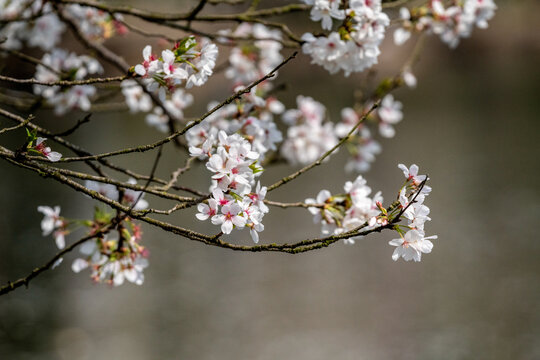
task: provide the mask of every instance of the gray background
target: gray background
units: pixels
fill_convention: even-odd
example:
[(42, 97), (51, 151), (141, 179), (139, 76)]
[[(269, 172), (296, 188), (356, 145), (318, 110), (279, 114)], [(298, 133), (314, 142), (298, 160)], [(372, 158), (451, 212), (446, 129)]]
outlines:
[[(75, 255), (71, 253), (60, 267), (35, 279), (29, 287), (0, 298), (0, 358), (5, 359), (461, 359), (540, 359), (539, 276), (540, 248), (536, 222), (539, 216), (538, 110), (540, 44), (537, 18), (540, 8), (534, 1), (502, 2), (488, 30), (477, 30), (453, 52), (433, 36), (429, 38), (416, 72), (420, 84), (416, 90), (401, 89), (394, 94), (404, 105), (405, 119), (397, 127), (396, 139), (382, 141), (383, 152), (366, 177), (373, 190), (382, 190), (388, 204), (403, 180), (397, 163), (417, 163), (432, 179), (433, 194), (427, 200), (434, 221), (426, 225), (427, 235), (438, 234), (433, 253), (423, 257), (422, 263), (393, 262), (387, 241), (395, 236), (389, 232), (367, 238), (351, 247), (338, 243), (330, 248), (300, 255), (239, 253), (203, 245), (144, 226), (144, 242), (152, 252), (144, 286), (127, 285), (114, 289), (91, 283), (87, 273), (73, 274), (69, 266)], [(38, 205), (61, 205), (63, 214), (77, 219), (91, 216), (94, 201), (5, 162), (0, 162), (0, 282), (17, 279), (55, 254), (54, 240), (40, 236)], [(277, 82), (288, 80), (289, 90), (279, 95), (288, 106), (294, 106), (296, 94), (309, 95), (326, 104), (335, 122), (342, 107), (352, 103), (351, 87), (363, 83), (364, 76), (331, 77), (302, 56), (282, 72)], [(97, 152), (146, 143), (161, 135), (145, 126), (142, 116), (100, 115), (71, 139)], [(340, 192), (344, 182), (355, 177), (343, 171), (344, 153), (309, 174), (271, 194), (270, 199), (296, 201), (315, 196), (321, 188)], [(307, 211), (273, 209), (265, 219), (267, 229), (261, 234), (262, 242), (298, 240), (319, 234)], [(196, 102), (187, 115), (201, 114), (208, 99), (224, 99), (230, 86), (220, 74), (196, 92)], [(394, 74), (411, 49), (412, 44), (396, 49), (387, 38), (382, 49), (382, 74)], [(135, 36), (129, 41), (113, 39), (106, 44), (136, 63), (145, 41)], [(216, 228), (193, 220), (194, 210), (172, 216), (171, 221), (212, 233)], [(136, 156), (125, 156), (117, 162), (148, 172), (154, 154), (145, 154), (140, 162)], [(184, 154), (168, 153), (158, 169), (161, 177), (182, 164)], [(208, 172), (199, 166), (182, 180), (206, 190)], [(73, 118), (58, 120), (43, 110), (37, 121), (54, 129), (66, 129)], [(292, 170), (282, 165), (266, 172), (261, 179), (268, 185)], [(182, 6), (162, 2), (161, 8), (183, 10)], [(249, 244), (247, 236), (228, 240)], [(3, 137), (2, 142), (15, 146), (16, 140)], [(169, 204), (151, 199), (151, 203), (163, 208)]]

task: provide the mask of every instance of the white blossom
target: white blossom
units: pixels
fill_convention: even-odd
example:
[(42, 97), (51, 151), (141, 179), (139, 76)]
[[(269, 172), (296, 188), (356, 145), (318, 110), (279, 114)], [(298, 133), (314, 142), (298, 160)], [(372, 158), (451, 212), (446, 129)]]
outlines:
[(389, 244), (396, 247), (391, 258), (396, 262), (401, 256), (406, 261), (414, 260), (416, 262), (420, 262), (422, 253), (431, 253), (434, 244), (429, 240), (437, 239), (437, 236), (425, 237), (423, 233), (417, 230), (409, 230), (405, 235), (397, 239), (390, 240)]
[[(310, 55), (314, 63), (322, 66), (331, 73), (336, 73), (342, 69), (347, 77), (353, 72), (360, 72), (376, 64), (380, 53), (379, 46), (385, 36), (385, 29), (389, 24), (389, 17), (383, 13), (380, 0), (351, 0), (348, 7), (344, 12), (350, 16), (352, 23), (346, 35), (338, 32), (332, 32), (327, 36), (321, 36), (315, 37), (312, 33), (307, 33), (302, 36), (304, 43), (302, 47), (303, 52)], [(323, 19), (325, 28), (330, 30), (332, 24), (328, 22), (328, 17), (322, 17), (322, 13), (315, 6), (313, 11), (318, 15), (314, 19)], [(340, 2), (336, 1), (331, 6), (337, 7)], [(330, 7), (326, 11), (331, 14)]]
[(62, 158), (62, 154), (58, 152), (54, 151), (52, 151), (50, 147), (46, 146), (45, 141), (48, 139), (40, 137), (37, 137), (36, 142), (33, 148), (32, 149), (40, 153), (52, 162), (56, 162), (60, 160)]

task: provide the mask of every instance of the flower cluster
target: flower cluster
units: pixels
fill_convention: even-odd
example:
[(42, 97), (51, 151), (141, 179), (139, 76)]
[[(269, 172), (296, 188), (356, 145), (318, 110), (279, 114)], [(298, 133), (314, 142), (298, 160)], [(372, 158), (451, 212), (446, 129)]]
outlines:
[[(60, 20), (56, 14), (52, 11), (52, 5), (42, 0), (29, 0), (5, 1), (0, 1), (0, 20), (10, 21), (6, 26), (0, 29), (0, 38), (7, 38), (2, 46), (11, 49), (19, 49), (25, 44), (31, 47), (38, 47), (43, 50), (48, 51), (55, 47), (59, 41), (65, 29), (65, 25)], [(33, 19), (33, 21), (28, 21), (25, 19)]]
[[(240, 44), (232, 48), (229, 57), (229, 67), (226, 69), (225, 76), (234, 81), (234, 87), (243, 85), (247, 85), (264, 76), (280, 64), (283, 58), (280, 52), (282, 48), (281, 42), (281, 33), (276, 30), (271, 30), (261, 24), (256, 24), (242, 23), (233, 31), (227, 30), (219, 31), (224, 38), (220, 41), (231, 44), (234, 43), (234, 39), (260, 39), (245, 45)], [(265, 82), (264, 86), (270, 87), (270, 82)]]
[(256, 244), (259, 240), (258, 232), (265, 230), (261, 220), (269, 210), (263, 201), (265, 197), (267, 189), (258, 183), (254, 190), (255, 180), (263, 170), (257, 165), (258, 153), (253, 151), (250, 143), (238, 134), (227, 135), (224, 131), (219, 131), (216, 139), (206, 139), (208, 145), (204, 146), (206, 152), (202, 155), (199, 148), (191, 147), (190, 152), (195, 156), (209, 156), (206, 167), (213, 173), (210, 198), (206, 202), (198, 205), (199, 213), (195, 216), (200, 220), (205, 220), (209, 218), (214, 225), (220, 225), (223, 234), (230, 234), (233, 228), (249, 228), (252, 239)]
[(299, 164), (305, 165), (314, 161), (337, 144), (337, 139), (334, 133), (333, 124), (330, 122), (323, 122), (326, 118), (326, 108), (320, 103), (309, 97), (299, 96), (297, 97), (297, 109), (291, 109), (286, 111), (283, 115), (283, 121), (289, 126), (286, 138), (281, 147), (281, 154), (289, 163), (294, 165)]
[[(65, 236), (71, 232), (68, 227), (73, 226), (81, 226), (89, 228), (89, 233), (95, 235), (95, 240), (88, 240), (81, 245), (80, 250), (84, 257), (75, 259), (72, 265), (72, 270), (77, 273), (86, 268), (90, 267), (92, 271), (91, 278), (96, 282), (103, 282), (117, 286), (121, 285), (125, 279), (140, 286), (144, 280), (143, 270), (148, 266), (147, 258), (149, 253), (147, 249), (140, 245), (141, 235), (140, 225), (135, 224), (129, 217), (116, 226), (120, 239), (113, 239), (107, 234), (103, 234), (99, 232), (103, 227), (112, 223), (114, 216), (110, 213), (103, 211), (98, 207), (96, 207), (93, 220), (69, 220), (60, 216), (60, 207), (39, 206), (38, 211), (44, 215), (41, 225), (43, 237), (53, 233), (58, 249), (65, 249)], [(101, 189), (104, 195), (114, 195), (111, 188), (105, 186)], [(52, 267), (56, 267), (63, 261), (60, 257)], [(93, 186), (97, 184), (86, 184)]]
[(213, 72), (218, 54), (217, 46), (204, 39), (198, 41), (192, 35), (175, 44), (172, 50), (163, 50), (160, 57), (152, 53), (152, 48), (149, 44), (143, 50), (144, 61), (132, 68), (133, 72), (143, 78), (142, 82), (147, 92), (155, 93), (158, 97), (166, 111), (158, 105), (152, 111), (153, 103), (149, 94), (134, 80), (124, 80), (121, 85), (123, 94), (131, 113), (153, 111), (147, 114), (146, 119), (147, 124), (163, 132), (169, 131), (170, 116), (176, 121), (184, 120), (184, 109), (193, 104), (193, 96), (185, 91), (183, 87), (202, 86)]
[(431, 188), (425, 184), (427, 176), (418, 174), (419, 167), (414, 164), (408, 168), (401, 163), (397, 166), (403, 171), (406, 181), (399, 194), (400, 209), (408, 222), (408, 226), (395, 226), (400, 238), (391, 240), (389, 244), (396, 247), (392, 256), (393, 261), (397, 261), (401, 256), (406, 261), (420, 261), (422, 253), (430, 253), (433, 247), (433, 243), (429, 240), (437, 239), (437, 235), (425, 237), (424, 226), (425, 222), (431, 220), (428, 216), (431, 210), (424, 203), (425, 198), (431, 192)]
[(176, 43), (172, 49), (163, 50), (160, 57), (152, 53), (152, 47), (148, 44), (142, 51), (144, 61), (133, 68), (134, 73), (144, 78), (148, 89), (152, 91), (159, 89), (166, 90), (172, 92), (181, 86), (185, 80), (185, 88), (190, 88), (194, 85), (201, 86), (207, 81), (209, 76), (213, 73), (218, 53), (217, 46), (205, 39), (198, 41), (192, 36), (184, 39), (180, 42)]
[(116, 286), (122, 285), (126, 280), (137, 285), (142, 285), (144, 281), (144, 277), (143, 270), (148, 266), (148, 262), (147, 258), (149, 253), (147, 249), (139, 244), (141, 232), (137, 225), (129, 221), (125, 221), (130, 228), (131, 232), (126, 227), (122, 227), (120, 231), (120, 239), (114, 239), (107, 235), (101, 236), (94, 240), (90, 240), (82, 244), (80, 248), (80, 252), (84, 257), (75, 259), (72, 265), (72, 270), (77, 273), (87, 268), (91, 268), (91, 277), (94, 282), (105, 283)]
[[(64, 50), (60, 49), (54, 49), (53, 51), (44, 55), (42, 59), (42, 63), (47, 66), (38, 65), (35, 77), (37, 80), (45, 82), (54, 82), (60, 80), (83, 80), (87, 75), (101, 73), (103, 70), (98, 61), (88, 56), (78, 56), (73, 53), (68, 53)], [(89, 110), (91, 106), (90, 98), (95, 95), (96, 91), (95, 87), (91, 85), (78, 85), (69, 87), (38, 85), (34, 85), (34, 93), (43, 97), (53, 106), (56, 114), (62, 115), (71, 110), (78, 109), (85, 111)]]
[[(283, 140), (282, 135), (274, 121), (274, 115), (281, 114), (284, 110), (283, 104), (274, 97), (265, 95), (264, 87), (257, 86), (253, 88), (234, 103), (226, 105), (212, 114), (201, 123), (191, 128), (186, 134), (187, 141), (194, 155), (203, 159), (216, 142), (218, 131), (224, 131), (229, 135), (236, 133), (240, 135), (250, 143), (253, 150), (259, 154), (259, 161), (263, 160), (268, 152), (277, 150), (277, 144)], [(210, 111), (217, 103), (213, 102), (207, 106)]]
[[(308, 209), (314, 216), (314, 223), (321, 223), (322, 227), (321, 231), (323, 235), (335, 235), (355, 230), (361, 227), (366, 230), (371, 229), (380, 224), (376, 216), (381, 212), (383, 199), (380, 191), (370, 198), (371, 188), (366, 185), (366, 181), (362, 176), (358, 176), (354, 182), (346, 182), (344, 188), (345, 193), (341, 194), (333, 195), (327, 190), (321, 190), (315, 199), (311, 198), (305, 200), (305, 203), (318, 205), (315, 207), (309, 207)], [(357, 236), (344, 239), (345, 244), (354, 244), (355, 240), (360, 237)]]
[[(338, 0), (305, 0), (306, 3), (313, 5), (311, 16), (313, 21), (322, 20), (323, 29), (332, 30), (332, 18), (342, 20), (342, 24), (337, 31), (332, 32), (326, 36), (316, 36), (311, 33), (307, 33), (302, 36), (304, 43), (302, 47), (304, 53), (309, 54), (312, 58), (312, 62), (322, 66), (331, 73), (337, 73), (342, 69), (347, 77), (353, 72), (360, 72), (376, 64), (380, 51), (379, 46), (384, 38), (386, 28), (390, 22), (388, 16), (383, 13), (380, 0), (352, 0), (347, 2)], [(348, 4), (347, 8), (343, 8), (344, 4)]]
[(394, 41), (397, 45), (401, 45), (409, 39), (413, 31), (419, 32), (424, 31), (438, 35), (442, 41), (448, 44), (452, 49), (458, 45), (461, 38), (465, 38), (470, 36), (475, 26), (484, 29), (488, 27), (488, 21), (492, 18), (497, 7), (493, 0), (474, 0), (454, 1), (451, 6), (445, 8), (441, 0), (431, 0), (428, 5), (410, 11), (406, 8), (400, 8), (400, 16), (403, 26), (394, 32)]
[[(0, 30), (0, 38), (7, 37), (6, 42), (2, 45), (10, 49), (19, 49), (25, 44), (31, 47), (38, 47), (45, 51), (50, 51), (59, 43), (66, 27), (53, 10), (52, 6), (48, 1), (38, 0), (2, 0), (0, 4), (0, 20), (9, 21), (7, 25)], [(68, 4), (63, 9), (63, 15), (73, 20), (83, 34), (93, 40), (103, 40), (111, 37), (116, 34), (124, 35), (128, 30), (121, 22), (121, 16), (116, 14), (114, 16), (106, 12), (77, 4)]]

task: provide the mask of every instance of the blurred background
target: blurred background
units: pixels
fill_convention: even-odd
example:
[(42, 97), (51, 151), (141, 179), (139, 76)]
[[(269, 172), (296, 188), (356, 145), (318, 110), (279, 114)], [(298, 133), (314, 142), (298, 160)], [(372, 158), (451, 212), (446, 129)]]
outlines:
[[(69, 254), (61, 266), (36, 278), (27, 289), (22, 288), (0, 298), (0, 359), (369, 359), (540, 359), (540, 239), (536, 231), (540, 213), (539, 165), (540, 53), (539, 2), (531, 1), (497, 1), (499, 8), (487, 31), (477, 29), (453, 51), (435, 37), (429, 37), (415, 72), (419, 82), (416, 90), (400, 89), (393, 95), (404, 104), (404, 117), (393, 140), (382, 140), (383, 152), (365, 177), (374, 191), (382, 190), (389, 205), (403, 179), (397, 163), (417, 163), (431, 178), (432, 194), (427, 200), (433, 221), (426, 225), (427, 235), (438, 234), (433, 253), (424, 256), (421, 263), (392, 262), (388, 241), (396, 236), (388, 231), (348, 246), (338, 243), (326, 249), (295, 255), (272, 253), (240, 253), (204, 245), (145, 226), (143, 242), (152, 252), (144, 286), (126, 284), (118, 288), (92, 284), (86, 272), (74, 274), (69, 267), (76, 254)], [(41, 237), (39, 205), (61, 205), (63, 214), (71, 218), (90, 218), (95, 202), (60, 185), (0, 161), (0, 284), (19, 278), (45, 262), (56, 252), (53, 239)], [(366, 78), (362, 76), (331, 76), (302, 56), (282, 71), (276, 83), (288, 82), (287, 91), (278, 95), (288, 107), (294, 107), (297, 94), (309, 95), (326, 105), (333, 120), (339, 119), (339, 110), (353, 102), (352, 89)], [(92, 151), (100, 152), (150, 142), (162, 135), (145, 125), (143, 116), (116, 113), (94, 115), (92, 122), (70, 138)], [(270, 200), (299, 201), (316, 195), (323, 187), (335, 193), (357, 175), (344, 173), (345, 154), (343, 150), (333, 161), (270, 194)], [(265, 218), (266, 230), (260, 235), (263, 243), (298, 240), (319, 235), (319, 227), (305, 209), (273, 209)], [(209, 100), (226, 98), (231, 84), (220, 74), (195, 93), (195, 104), (188, 112), (189, 117), (201, 114)], [(382, 48), (380, 75), (394, 75), (410, 52), (413, 44), (398, 48), (391, 43), (391, 29)], [(109, 40), (106, 45), (136, 64), (146, 40), (136, 36)], [(211, 234), (216, 228), (194, 220), (195, 209), (175, 214), (170, 221)], [(149, 172), (154, 154), (120, 157), (117, 162), (139, 171)], [(209, 173), (200, 165), (182, 178), (183, 183), (206, 191)], [(164, 177), (183, 163), (183, 154), (169, 150), (160, 165), (157, 173)], [(58, 120), (47, 110), (38, 113), (38, 123), (53, 129), (69, 128), (69, 119)], [(269, 184), (292, 171), (288, 166), (276, 166), (263, 174), (262, 183)], [(152, 4), (153, 10), (185, 11), (192, 3), (165, 1)], [(295, 14), (297, 34), (309, 23), (306, 15)], [(228, 241), (250, 244), (247, 233)], [(33, 69), (20, 68), (20, 77), (32, 77)], [(164, 207), (165, 203), (148, 198), (152, 205)], [(131, 1), (133, 5), (149, 8), (149, 3)], [(3, 137), (4, 144), (16, 144)]]

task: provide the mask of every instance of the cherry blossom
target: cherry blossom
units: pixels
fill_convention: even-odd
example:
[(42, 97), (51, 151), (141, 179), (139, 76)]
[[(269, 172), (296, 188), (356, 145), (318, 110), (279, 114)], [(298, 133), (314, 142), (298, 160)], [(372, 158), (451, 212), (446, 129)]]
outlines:
[(446, 8), (441, 0), (432, 0), (427, 5), (416, 9), (412, 12), (405, 8), (400, 8), (400, 19), (403, 26), (394, 31), (394, 41), (396, 45), (400, 45), (407, 41), (410, 37), (412, 32), (419, 32), (424, 31), (438, 35), (443, 42), (447, 43), (450, 48), (456, 48), (462, 38), (466, 38), (470, 36), (475, 26), (482, 29), (488, 28), (488, 21), (492, 18), (497, 7), (493, 0), (466, 0), (458, 2), (453, 2)]
[[(78, 56), (60, 49), (55, 49), (50, 53), (43, 55), (42, 62), (49, 67), (37, 65), (36, 79), (45, 82), (53, 82), (59, 80), (82, 80), (88, 75), (101, 73), (103, 69), (97, 60), (87, 56)], [(88, 111), (91, 107), (91, 103), (90, 99), (95, 95), (96, 91), (95, 87), (91, 85), (81, 85), (65, 88), (58, 86), (34, 85), (34, 93), (43, 97), (54, 107), (56, 115), (62, 115), (71, 110), (78, 109)], [(59, 73), (64, 73), (69, 74), (69, 79), (61, 78)], [(49, 68), (53, 68), (56, 72), (51, 71)]]
[(437, 239), (437, 235), (433, 236), (425, 237), (423, 233), (417, 230), (410, 230), (403, 236), (397, 239), (390, 240), (389, 244), (396, 247), (391, 258), (396, 262), (401, 256), (406, 261), (414, 260), (416, 262), (420, 262), (422, 253), (431, 253), (434, 244), (429, 240)]
[(36, 142), (32, 149), (33, 150), (38, 152), (44, 156), (49, 160), (52, 162), (56, 162), (60, 160), (62, 158), (62, 154), (58, 152), (52, 151), (50, 147), (46, 146), (45, 141), (48, 139), (40, 137), (37, 137)]
[[(322, 66), (331, 73), (336, 73), (342, 69), (347, 77), (353, 72), (360, 72), (376, 64), (380, 53), (379, 46), (384, 37), (386, 28), (390, 22), (388, 16), (383, 13), (380, 0), (355, 0), (348, 2), (349, 7), (343, 11), (348, 15), (339, 32), (332, 32), (327, 36), (315, 36), (308, 32), (301, 37), (304, 42), (302, 48), (303, 52), (310, 55), (314, 63)], [(330, 30), (328, 18), (324, 17), (323, 27)], [(319, 19), (319, 13), (315, 5), (314, 10), (317, 17), (312, 16), (312, 20)], [(336, 8), (340, 2), (334, 1), (332, 7)], [(325, 10), (330, 14), (330, 10)]]
[(292, 165), (303, 164), (307, 164), (314, 161), (337, 144), (337, 139), (334, 133), (333, 124), (330, 122), (323, 123), (325, 116), (326, 110), (323, 105), (309, 97), (299, 96), (297, 98), (298, 109), (287, 110), (283, 115), (283, 121), (288, 124), (293, 125), (288, 128), (286, 138), (283, 143), (281, 149), (282, 156)]
[[(80, 251), (83, 257), (75, 259), (72, 265), (72, 270), (77, 273), (87, 268), (91, 268), (91, 278), (96, 282), (101, 282), (116, 286), (120, 286), (126, 280), (137, 285), (142, 285), (144, 281), (144, 269), (148, 267), (147, 252), (145, 248), (138, 244), (138, 239), (134, 236), (127, 237), (122, 241), (105, 236), (94, 240), (90, 240), (86, 242), (80, 247)], [(122, 248), (117, 247), (121, 244)]]
[[(354, 182), (349, 181), (345, 183), (344, 188), (345, 194), (332, 195), (328, 190), (321, 190), (315, 199), (310, 198), (305, 200), (305, 204), (315, 204), (324, 205), (323, 208), (309, 207), (308, 209), (314, 216), (314, 223), (321, 223), (321, 233), (326, 236), (329, 235), (335, 235), (354, 230), (362, 225), (366, 225), (366, 229), (372, 228), (377, 225), (376, 221), (371, 221), (381, 212), (377, 204), (384, 201), (380, 192), (376, 193), (373, 197), (369, 197), (372, 191), (362, 176), (358, 176)], [(356, 237), (351, 237), (344, 240), (344, 244), (354, 244)]]
[[(135, 74), (144, 78), (147, 86), (150, 91), (154, 91), (160, 88), (168, 91), (173, 92), (183, 85), (187, 88), (194, 86), (202, 86), (213, 72), (218, 53), (217, 47), (206, 39), (198, 41), (193, 36), (185, 38), (181, 41), (175, 44), (173, 48), (163, 50), (160, 57), (152, 53), (152, 47), (148, 44), (143, 50), (143, 62), (134, 66), (132, 70)], [(188, 80), (184, 85), (184, 80)]]
[[(223, 42), (234, 43), (228, 40), (227, 36), (238, 38), (244, 38), (253, 37), (260, 40), (253, 42), (252, 46), (242, 46), (241, 43), (231, 49), (229, 57), (229, 62), (230, 66), (226, 69), (225, 76), (234, 81), (235, 87), (239, 85), (246, 85), (260, 78), (268, 73), (280, 63), (284, 59), (280, 53), (282, 46), (280, 42), (281, 38), (281, 33), (275, 30), (271, 30), (263, 24), (251, 24), (244, 22), (239, 25), (234, 31), (226, 30), (219, 31), (224, 37)], [(267, 89), (271, 88), (270, 81), (266, 81), (259, 86)]]
[(53, 208), (46, 206), (38, 206), (37, 210), (42, 213), (44, 217), (41, 222), (42, 235), (47, 236), (52, 233), (55, 239), (56, 244), (59, 249), (63, 249), (65, 246), (65, 236), (67, 233), (66, 228), (67, 224), (64, 220), (60, 215), (60, 207), (56, 206)]
[(315, 22), (321, 21), (321, 25), (323, 29), (327, 30), (331, 30), (332, 26), (332, 18), (339, 20), (343, 20), (345, 17), (345, 11), (339, 8), (341, 1), (339, 0), (304, 0), (305, 3), (313, 6), (310, 12), (311, 20)]

